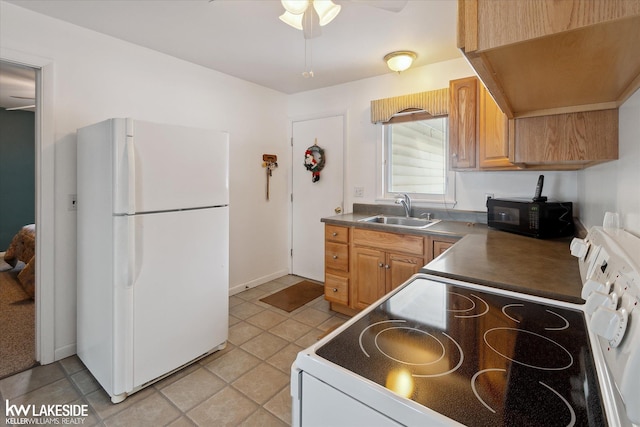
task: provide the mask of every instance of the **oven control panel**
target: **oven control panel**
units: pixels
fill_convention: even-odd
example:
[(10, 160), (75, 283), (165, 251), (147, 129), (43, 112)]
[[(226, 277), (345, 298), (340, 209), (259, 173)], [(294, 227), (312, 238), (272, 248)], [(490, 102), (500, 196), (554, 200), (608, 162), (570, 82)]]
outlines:
[(608, 369), (624, 401), (627, 414), (632, 422), (640, 424), (640, 351), (640, 238), (620, 229), (611, 230), (600, 227), (592, 227), (585, 239), (574, 239), (571, 244), (571, 253), (578, 258), (581, 277), (583, 285), (582, 297), (585, 301), (584, 307), (590, 330), (598, 335), (601, 349)]

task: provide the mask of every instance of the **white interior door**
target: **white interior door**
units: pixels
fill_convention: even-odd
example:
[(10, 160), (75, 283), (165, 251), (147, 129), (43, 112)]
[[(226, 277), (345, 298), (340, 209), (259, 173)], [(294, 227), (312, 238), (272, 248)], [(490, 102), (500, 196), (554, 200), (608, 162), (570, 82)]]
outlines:
[[(343, 179), (344, 116), (340, 115), (316, 119), (293, 122), (292, 127), (293, 148), (292, 153), (293, 158), (292, 189), (293, 193), (292, 212), (292, 274), (319, 281), (324, 281), (324, 226), (320, 218), (336, 215), (336, 209), (343, 209), (344, 186)], [(312, 182), (312, 173), (306, 169), (304, 162), (306, 149), (316, 142), (324, 151), (325, 164), (318, 181)]]

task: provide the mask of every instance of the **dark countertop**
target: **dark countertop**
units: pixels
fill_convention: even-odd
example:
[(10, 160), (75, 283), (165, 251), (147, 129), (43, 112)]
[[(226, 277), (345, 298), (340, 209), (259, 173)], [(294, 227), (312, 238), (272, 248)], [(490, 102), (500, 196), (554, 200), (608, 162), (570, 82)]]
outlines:
[(582, 287), (577, 259), (571, 256), (569, 248), (571, 238), (542, 240), (491, 229), (484, 224), (469, 222), (444, 220), (425, 229), (414, 229), (357, 221), (372, 215), (366, 214), (344, 214), (322, 219), (327, 224), (358, 227), (407, 234), (436, 236), (463, 237), (455, 245), (420, 270), (425, 273), (548, 298), (581, 304), (585, 302), (580, 297)]
[(541, 240), (495, 230), (489, 230), (484, 234), (468, 234), (447, 251), (424, 267), (420, 272), (461, 280), (538, 296), (580, 304), (584, 303), (580, 296), (582, 287), (577, 259), (569, 254), (570, 239)]

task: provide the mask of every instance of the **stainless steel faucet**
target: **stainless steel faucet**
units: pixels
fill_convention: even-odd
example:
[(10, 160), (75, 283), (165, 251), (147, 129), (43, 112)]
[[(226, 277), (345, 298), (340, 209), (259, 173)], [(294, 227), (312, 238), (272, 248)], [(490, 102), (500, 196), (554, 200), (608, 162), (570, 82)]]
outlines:
[(403, 196), (404, 197), (395, 199), (395, 203), (397, 204), (401, 204), (403, 207), (405, 211), (405, 216), (410, 218), (411, 214), (411, 208), (412, 210), (411, 200), (408, 194), (403, 194)]

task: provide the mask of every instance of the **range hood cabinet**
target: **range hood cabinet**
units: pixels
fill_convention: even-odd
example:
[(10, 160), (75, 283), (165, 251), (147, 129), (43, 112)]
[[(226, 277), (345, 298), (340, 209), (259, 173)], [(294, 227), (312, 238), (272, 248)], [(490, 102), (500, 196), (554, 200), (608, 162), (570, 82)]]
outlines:
[(458, 0), (458, 45), (489, 91), (502, 111), (510, 118), (526, 117), (617, 108), (640, 87), (640, 0), (523, 0), (513, 1), (491, 0)]

